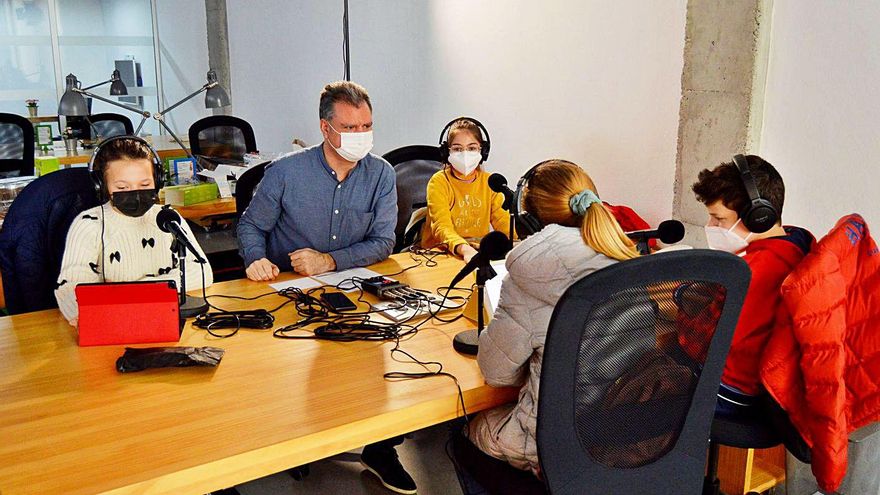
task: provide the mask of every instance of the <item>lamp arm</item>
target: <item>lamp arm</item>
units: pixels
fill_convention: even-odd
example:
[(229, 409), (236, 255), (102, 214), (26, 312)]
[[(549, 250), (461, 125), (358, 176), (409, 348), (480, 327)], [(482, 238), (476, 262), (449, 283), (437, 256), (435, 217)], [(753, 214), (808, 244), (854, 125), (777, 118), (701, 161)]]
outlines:
[(162, 115), (167, 113), (194, 97), (203, 92), (217, 85), (217, 82), (212, 82), (206, 84), (191, 94), (167, 108), (162, 111), (155, 114), (158, 121)]
[(164, 121), (161, 113), (156, 113), (158, 114), (153, 115), (154, 119), (170, 134), (175, 141), (183, 150), (186, 154), (188, 158), (192, 159), (194, 164), (197, 166), (197, 161), (190, 151), (181, 141)]
[(72, 88), (72, 90), (85, 96), (87, 96), (124, 109), (140, 114), (145, 119), (150, 117), (151, 113), (147, 111), (134, 107), (130, 106), (96, 95), (85, 90), (77, 88)]
[(81, 91), (86, 91), (111, 82), (114, 80), (112, 79), (108, 79), (108, 80), (89, 86), (85, 88), (80, 88), (83, 90)]

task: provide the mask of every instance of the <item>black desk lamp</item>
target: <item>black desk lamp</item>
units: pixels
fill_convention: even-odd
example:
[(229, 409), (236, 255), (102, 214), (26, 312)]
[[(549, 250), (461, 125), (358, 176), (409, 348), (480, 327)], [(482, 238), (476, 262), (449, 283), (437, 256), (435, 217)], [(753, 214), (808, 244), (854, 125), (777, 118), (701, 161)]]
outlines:
[(229, 105), (230, 101), (228, 94), (219, 84), (215, 71), (209, 70), (207, 74), (207, 82), (201, 88), (162, 111), (152, 114), (147, 111), (99, 96), (89, 92), (87, 90), (111, 81), (111, 94), (114, 94), (113, 84), (119, 83), (116, 87), (117, 92), (121, 89), (127, 92), (124, 85), (118, 78), (118, 71), (114, 71), (113, 75), (110, 80), (83, 89), (75, 75), (69, 74), (66, 79), (66, 89), (59, 103), (58, 114), (65, 116), (87, 116), (89, 112), (84, 96), (87, 96), (141, 115), (142, 119), (134, 132), (135, 136), (139, 133), (148, 118), (153, 117), (171, 136), (191, 160), (196, 161), (190, 151), (164, 122), (164, 115), (202, 92), (206, 92), (205, 101), (206, 108), (217, 108)]

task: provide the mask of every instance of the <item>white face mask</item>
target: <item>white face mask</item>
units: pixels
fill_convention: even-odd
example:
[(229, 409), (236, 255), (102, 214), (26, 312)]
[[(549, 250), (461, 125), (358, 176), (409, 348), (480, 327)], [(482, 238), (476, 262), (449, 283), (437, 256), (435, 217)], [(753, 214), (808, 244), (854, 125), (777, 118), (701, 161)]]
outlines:
[(449, 155), (449, 163), (456, 171), (465, 176), (469, 175), (479, 165), (482, 158), (480, 151), (462, 151), (460, 152), (451, 152)]
[(330, 144), (339, 155), (344, 159), (350, 162), (356, 162), (364, 158), (371, 150), (373, 146), (373, 134), (372, 130), (364, 132), (352, 132), (340, 133), (328, 123), (328, 126), (341, 137), (341, 144), (339, 148), (334, 147)]
[(736, 254), (744, 250), (748, 245), (748, 239), (752, 234), (751, 232), (743, 239), (733, 231), (740, 222), (739, 219), (729, 230), (719, 226), (704, 226), (707, 240), (709, 248)]

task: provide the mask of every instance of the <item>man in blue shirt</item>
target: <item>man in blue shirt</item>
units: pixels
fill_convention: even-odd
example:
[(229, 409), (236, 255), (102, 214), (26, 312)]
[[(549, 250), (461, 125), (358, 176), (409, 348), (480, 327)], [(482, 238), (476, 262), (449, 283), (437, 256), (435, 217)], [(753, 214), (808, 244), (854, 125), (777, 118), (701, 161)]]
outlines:
[[(372, 149), (372, 107), (366, 90), (356, 83), (341, 81), (326, 85), (322, 93), (319, 106), (320, 126), (324, 142), (279, 160), (268, 168), (239, 224), (238, 233), (241, 254), (245, 262), (247, 278), (256, 281), (274, 280), (281, 270), (292, 270), (304, 276), (368, 265), (388, 258), (394, 245), (397, 205), (395, 173), (385, 160), (368, 152)], [(398, 493), (416, 494), (416, 484), (400, 463), (394, 447), (403, 442), (403, 437), (397, 437), (363, 447), (361, 463), (381, 480), (384, 486)]]
[(292, 270), (305, 276), (368, 265), (384, 260), (391, 254), (395, 239), (394, 231), (397, 217), (395, 174), (391, 166), (382, 158), (369, 153), (372, 147), (372, 107), (366, 90), (355, 83), (342, 81), (327, 85), (321, 95), (319, 111), (323, 142), (277, 161), (268, 168), (239, 224), (238, 231), (241, 255), (244, 259), (248, 278), (257, 281), (273, 280), (280, 271)]

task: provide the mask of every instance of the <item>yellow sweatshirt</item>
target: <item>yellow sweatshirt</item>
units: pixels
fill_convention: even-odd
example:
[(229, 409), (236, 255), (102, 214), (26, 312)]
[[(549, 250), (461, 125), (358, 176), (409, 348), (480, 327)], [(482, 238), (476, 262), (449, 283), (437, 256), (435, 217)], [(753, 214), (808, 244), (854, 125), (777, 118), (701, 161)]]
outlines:
[(493, 192), (488, 185), (489, 174), (480, 167), (474, 182), (466, 182), (456, 178), (448, 166), (433, 175), (427, 185), (428, 216), (422, 230), (421, 247), (430, 248), (444, 243), (449, 251), (454, 253), (457, 246), (478, 240), (489, 233), (489, 226), (509, 236), (509, 213), (501, 208), (504, 198), (502, 194)]

